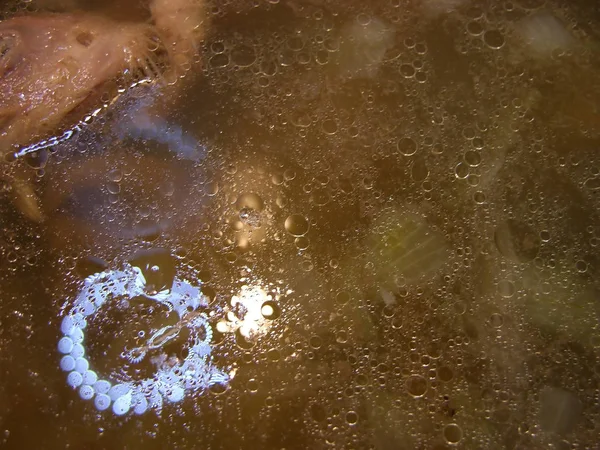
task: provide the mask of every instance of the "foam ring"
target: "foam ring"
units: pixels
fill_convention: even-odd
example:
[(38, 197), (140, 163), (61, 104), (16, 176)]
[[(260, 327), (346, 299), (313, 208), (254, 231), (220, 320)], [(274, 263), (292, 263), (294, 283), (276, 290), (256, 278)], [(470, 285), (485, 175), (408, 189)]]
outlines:
[[(164, 402), (177, 403), (184, 399), (187, 391), (204, 391), (214, 384), (226, 384), (230, 377), (210, 363), (212, 332), (206, 315), (196, 310), (201, 307), (207, 307), (208, 303), (200, 289), (175, 277), (171, 290), (151, 296), (145, 293), (145, 278), (139, 269), (126, 264), (124, 270), (100, 272), (87, 278), (72, 307), (63, 319), (60, 329), (63, 334), (59, 341), (58, 350), (64, 354), (60, 364), (62, 370), (70, 372), (67, 377), (68, 386), (79, 389), (79, 396), (85, 400), (93, 400), (97, 410), (104, 411), (110, 408), (115, 415), (121, 416), (131, 412), (140, 415), (153, 408), (159, 414)], [(115, 371), (120, 382), (114, 385), (107, 379), (101, 378), (90, 368), (91, 364), (85, 357), (84, 337), (88, 319), (102, 311), (102, 307), (113, 298), (131, 298), (142, 296), (166, 306), (177, 313), (180, 320), (176, 325), (162, 328), (148, 337), (146, 345), (122, 354), (132, 364), (136, 364), (145, 358), (149, 350), (159, 349), (172, 340), (184, 328), (188, 329), (187, 357), (177, 365), (163, 363), (150, 378), (134, 379), (118, 367)]]

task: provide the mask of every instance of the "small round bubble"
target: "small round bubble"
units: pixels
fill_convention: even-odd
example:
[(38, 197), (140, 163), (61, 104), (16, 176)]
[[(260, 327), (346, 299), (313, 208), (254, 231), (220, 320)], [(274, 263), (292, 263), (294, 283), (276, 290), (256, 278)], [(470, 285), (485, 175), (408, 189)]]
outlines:
[(72, 339), (70, 337), (64, 336), (66, 337), (61, 338), (58, 343), (58, 349), (60, 353), (67, 354), (71, 352), (73, 348), (74, 344)]
[[(73, 321), (74, 325), (82, 329), (86, 329), (87, 323), (84, 317), (81, 313), (76, 313), (72, 315)], [(72, 329), (71, 332), (73, 331)]]
[(81, 308), (81, 310), (84, 316), (88, 316), (93, 314), (95, 311), (95, 307), (91, 302), (87, 301), (85, 302), (84, 302)]
[(176, 385), (172, 387), (171, 391), (168, 396), (169, 401), (174, 403), (183, 400), (185, 393), (184, 389), (181, 387)]
[(138, 415), (140, 415), (147, 411), (148, 407), (148, 402), (146, 398), (142, 396), (138, 401), (134, 408), (134, 413)]
[(82, 399), (86, 400), (90, 400), (94, 396), (95, 392), (92, 386), (88, 385), (84, 385), (80, 387), (79, 394)]
[(67, 384), (72, 387), (74, 388), (79, 386), (82, 384), (83, 380), (81, 373), (74, 371), (72, 373), (71, 371), (67, 377)]
[(123, 415), (127, 413), (130, 409), (131, 405), (131, 394), (127, 394), (120, 397), (115, 400), (112, 407), (114, 414), (119, 415)]
[(75, 361), (75, 370), (83, 375), (88, 369), (89, 367), (89, 362), (84, 358), (77, 358)]
[(85, 353), (84, 347), (80, 344), (74, 344), (72, 349), (71, 352), (71, 356), (76, 359), (82, 357)]
[(95, 398), (94, 403), (97, 410), (102, 411), (103, 411), (110, 407), (111, 401), (110, 397), (108, 395), (104, 394), (97, 394)]
[(75, 325), (74, 320), (72, 316), (68, 315), (63, 320), (61, 325), (61, 329), (62, 333), (66, 335), (70, 335), (74, 330), (76, 328)]
[(74, 328), (70, 336), (70, 337), (74, 344), (79, 344), (83, 342), (84, 336), (83, 331), (78, 327), (74, 327)]
[(97, 382), (98, 378), (96, 372), (95, 372), (91, 370), (86, 370), (83, 374), (83, 383), (91, 386), (95, 384)]
[(107, 394), (111, 388), (111, 384), (109, 381), (103, 380), (99, 380), (94, 384), (94, 388), (98, 393), (103, 394)]
[(130, 386), (126, 384), (119, 384), (109, 388), (111, 389), (107, 392), (112, 401), (116, 401), (119, 398), (129, 393), (131, 390)]
[(62, 358), (60, 362), (60, 367), (63, 371), (67, 371), (69, 372), (75, 369), (75, 360), (72, 356), (68, 355)]

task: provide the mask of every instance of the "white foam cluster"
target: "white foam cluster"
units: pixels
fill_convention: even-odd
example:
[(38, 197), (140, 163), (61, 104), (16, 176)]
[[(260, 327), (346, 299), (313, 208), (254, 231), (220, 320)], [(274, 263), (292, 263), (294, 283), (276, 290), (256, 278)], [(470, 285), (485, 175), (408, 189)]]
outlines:
[[(93, 400), (97, 410), (102, 411), (111, 408), (114, 414), (120, 416), (132, 411), (136, 414), (142, 414), (151, 408), (160, 413), (164, 402), (180, 402), (188, 392), (203, 391), (215, 384), (227, 384), (229, 376), (215, 367), (210, 363), (212, 331), (205, 314), (198, 312), (197, 308), (207, 306), (207, 302), (200, 289), (176, 278), (170, 291), (164, 291), (150, 297), (144, 292), (145, 278), (137, 267), (127, 266), (123, 271), (105, 271), (87, 278), (71, 309), (63, 319), (61, 326), (62, 336), (58, 343), (58, 351), (64, 355), (60, 362), (61, 369), (67, 372), (67, 385), (79, 390), (80, 397), (85, 400)], [(122, 354), (132, 363), (137, 363), (145, 357), (148, 350), (159, 348), (179, 334), (179, 330), (185, 327), (189, 329), (188, 345), (189, 349), (187, 357), (177, 365), (161, 365), (152, 377), (144, 379), (128, 378), (118, 367), (120, 383), (114, 384), (108, 380), (99, 378), (86, 357), (84, 339), (87, 322), (86, 318), (98, 312), (104, 304), (112, 298), (143, 296), (165, 305), (177, 313), (180, 319), (179, 324), (160, 329), (148, 339), (148, 344), (134, 354), (130, 351)]]

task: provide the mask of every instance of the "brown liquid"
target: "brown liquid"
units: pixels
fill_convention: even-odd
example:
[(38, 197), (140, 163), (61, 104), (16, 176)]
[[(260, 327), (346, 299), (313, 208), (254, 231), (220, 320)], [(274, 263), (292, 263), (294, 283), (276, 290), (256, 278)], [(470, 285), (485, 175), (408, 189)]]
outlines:
[[(597, 400), (600, 377), (598, 282), (600, 139), (597, 34), (600, 15), (596, 2), (517, 0), (513, 2), (425, 1), (278, 2), (249, 7), (245, 0), (208, 4), (212, 24), (201, 50), (201, 70), (190, 71), (171, 88), (128, 91), (110, 109), (72, 140), (55, 148), (41, 170), (33, 158), (14, 163), (32, 176), (38, 197), (53, 200), (44, 224), (33, 224), (20, 216), (6, 194), (0, 197), (0, 440), (6, 448), (425, 448), (595, 448), (598, 434)], [(180, 274), (195, 268), (211, 298), (212, 324), (225, 319), (226, 310), (242, 318), (244, 310), (230, 305), (243, 286), (260, 287), (279, 308), (266, 334), (247, 340), (239, 330), (213, 336), (213, 364), (236, 375), (225, 392), (205, 392), (164, 407), (162, 414), (117, 418), (109, 411), (101, 413), (67, 386), (57, 350), (62, 304), (73, 301), (84, 277), (83, 258), (98, 257), (117, 267), (139, 249), (162, 247), (177, 255)], [(118, 324), (102, 323), (102, 309), (96, 313), (95, 334), (136, 331), (133, 318)], [(105, 363), (116, 367), (124, 362), (115, 355)], [(187, 137), (197, 144), (196, 153), (187, 151)], [(253, 203), (239, 201), (252, 193)]]

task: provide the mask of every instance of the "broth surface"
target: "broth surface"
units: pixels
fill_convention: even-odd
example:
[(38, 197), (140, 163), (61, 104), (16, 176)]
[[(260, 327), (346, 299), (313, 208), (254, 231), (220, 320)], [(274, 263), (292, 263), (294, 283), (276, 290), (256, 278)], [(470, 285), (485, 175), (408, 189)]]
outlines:
[[(0, 443), (3, 448), (204, 448), (543, 449), (596, 448), (600, 431), (600, 217), (600, 6), (593, 1), (523, 0), (506, 1), (432, 0), (410, 1), (242, 0), (207, 3), (210, 20), (197, 65), (173, 79), (139, 81), (116, 97), (114, 85), (98, 98), (109, 105), (69, 139), (0, 166)], [(105, 411), (97, 406), (101, 387), (94, 387), (92, 400), (64, 364), (78, 342), (99, 379), (133, 387), (146, 380), (165, 387), (144, 410), (136, 394), (116, 394)], [(106, 9), (97, 1), (3, 3), (4, 18), (46, 10), (59, 13), (77, 8), (114, 20), (150, 17), (145, 5)], [(35, 223), (20, 213), (8, 181), (13, 173), (26, 173), (46, 219)], [(63, 319), (89, 306), (85, 325), (78, 325), (83, 340), (77, 341)], [(188, 364), (194, 351), (202, 354), (193, 371)], [(118, 285), (119, 276), (133, 284)]]

